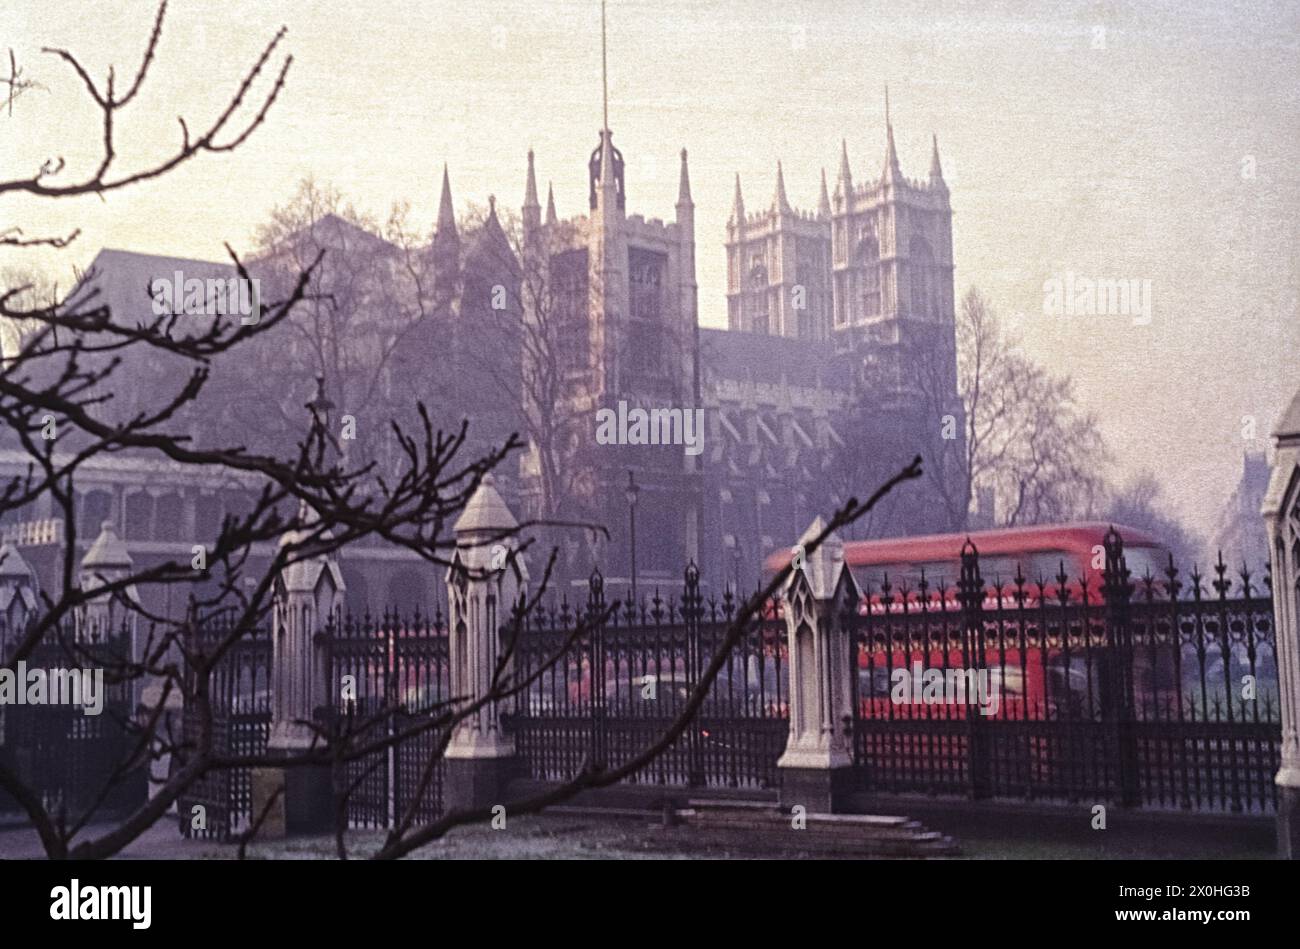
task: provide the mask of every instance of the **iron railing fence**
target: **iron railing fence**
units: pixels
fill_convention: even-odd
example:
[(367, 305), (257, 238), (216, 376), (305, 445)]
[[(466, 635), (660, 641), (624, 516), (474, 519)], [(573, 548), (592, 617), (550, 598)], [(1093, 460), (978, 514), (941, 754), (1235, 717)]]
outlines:
[[(1220, 559), (1209, 578), (1168, 567), (1159, 575), (1130, 576), (1119, 535), (1111, 535), (1101, 577), (982, 577), (978, 550), (968, 545), (957, 577), (865, 583), (831, 606), (829, 621), (843, 624), (849, 646), (851, 713), (846, 721), (855, 784), (861, 790), (1245, 813), (1274, 812), (1280, 717), (1270, 577), (1231, 576)], [(531, 682), (503, 703), (503, 725), (515, 739), (521, 773), (549, 782), (570, 779), (587, 767), (623, 766), (665, 733), (684, 706), (740, 607), (730, 592), (705, 600), (698, 571), (690, 565), (679, 598), (650, 597), (636, 607), (606, 603), (602, 574), (593, 571), (585, 603), (536, 606), (524, 616), (513, 654), (514, 682)], [(331, 700), (317, 720), (374, 749), (333, 768), (334, 791), (350, 827), (388, 828), (413, 807), (417, 824), (442, 814), (444, 767), (437, 750), (446, 735), (434, 721), (451, 696), (448, 628), (440, 608), (432, 616), (337, 618), (318, 633)], [(780, 603), (773, 601), (749, 622), (696, 716), (669, 749), (628, 779), (637, 784), (766, 790), (779, 785), (777, 762), (787, 742), (790, 695), (788, 641)], [(121, 682), (98, 717), (56, 706), (0, 706), (0, 756), (53, 806), (93, 807), (86, 794), (130, 757), (133, 689)], [(244, 631), (211, 669), (209, 683), (217, 754), (264, 755), (271, 727), (271, 636), (261, 628)], [(181, 797), (177, 814), (182, 833), (226, 839), (246, 829), (253, 817), (251, 768), (210, 770)], [(85, 666), (99, 649), (106, 663), (130, 647), (122, 635), (80, 644), (72, 631), (32, 653), (29, 664)], [(228, 638), (233, 620), (222, 613), (190, 626), (184, 646), (191, 659), (210, 654)], [(182, 734), (192, 744), (199, 724), (194, 709), (183, 711)], [(191, 821), (195, 804), (204, 808), (204, 827)]]
[[(17, 629), (7, 641), (0, 662), (12, 672), (11, 691), (0, 706), (0, 758), (16, 778), (39, 797), (45, 809), (69, 825), (127, 811), (143, 802), (146, 784), (143, 758), (137, 755), (132, 723), (134, 684), (124, 666), (131, 660), (132, 634), (127, 626), (105, 630), (71, 620), (48, 632), (20, 661), (16, 649), (22, 637)], [(17, 812), (22, 808), (7, 792), (0, 790), (0, 811)]]
[[(1130, 577), (1118, 533), (1109, 535), (1100, 584), (1086, 577), (986, 578), (980, 575), (978, 550), (968, 545), (956, 584), (921, 577), (913, 587), (864, 583), (860, 609), (841, 612), (852, 633), (853, 713), (849, 722), (858, 784), (865, 790), (1067, 801), (1119, 802), (1124, 805), (1263, 813), (1276, 808), (1273, 780), (1280, 757), (1280, 706), (1269, 576), (1261, 589), (1244, 568), (1234, 583), (1220, 558), (1211, 581), (1194, 571), (1185, 584), (1171, 561), (1162, 576)], [(988, 699), (972, 701), (969, 694), (983, 683)]]
[[(194, 690), (197, 661), (213, 656), (224, 646), (225, 650), (209, 672), (208, 693), (212, 719), (211, 751), (218, 756), (259, 756), (266, 753), (272, 718), (271, 668), (272, 644), (267, 626), (237, 627), (234, 611), (221, 611), (187, 626), (185, 639), (187, 691)], [(182, 835), (199, 838), (227, 839), (246, 830), (253, 818), (252, 768), (248, 767), (210, 769), (193, 782), (178, 799), (177, 814)], [(174, 767), (184, 764), (188, 752), (200, 744), (201, 724), (197, 708), (189, 704), (182, 712), (182, 753), (175, 756)], [(238, 627), (239, 636), (227, 643)]]
[[(688, 565), (682, 597), (663, 599), (657, 593), (635, 610), (617, 603), (612, 612), (607, 611), (601, 574), (596, 570), (590, 579), (587, 603), (577, 612), (563, 602), (559, 608), (536, 609), (525, 618), (515, 655), (515, 681), (532, 683), (517, 695), (508, 720), (519, 753), (531, 777), (553, 781), (569, 780), (588, 765), (607, 769), (626, 765), (670, 729), (721, 644), (738, 606), (730, 592), (706, 602), (702, 597), (698, 569)], [(633, 783), (706, 787), (771, 788), (777, 785), (776, 761), (785, 745), (788, 728), (788, 657), (784, 624), (774, 602), (745, 632), (737, 647), (730, 651), (694, 721), (665, 752), (630, 778)]]
[(344, 803), (349, 827), (387, 828), (414, 808), (414, 823), (430, 822), (442, 813), (444, 763), (437, 751), (446, 731), (435, 724), (451, 696), (447, 629), (440, 608), (431, 616), (417, 614), (404, 618), (390, 611), (377, 618), (342, 618), (320, 634), (327, 656), (327, 681), (335, 696), (333, 725), (354, 749), (375, 746), (369, 753), (344, 761), (335, 775), (335, 792)]

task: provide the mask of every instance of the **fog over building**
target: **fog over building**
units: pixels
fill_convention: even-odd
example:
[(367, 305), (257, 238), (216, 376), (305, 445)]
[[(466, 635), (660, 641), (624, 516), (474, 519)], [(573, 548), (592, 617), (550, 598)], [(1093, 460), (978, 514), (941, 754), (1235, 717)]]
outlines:
[[(628, 212), (623, 156), (605, 128), (588, 164), (589, 207), (572, 217), (541, 209), (534, 156), (529, 153), (518, 236), (507, 235), (492, 196), (484, 220), (462, 235), (457, 225), (450, 172), (442, 173), (438, 219), (422, 258), (439, 290), (412, 327), (387, 327), (402, 339), (384, 373), (383, 392), (397, 403), (423, 399), (444, 428), (470, 420), (465, 458), (475, 457), (516, 430), (527, 436), (528, 388), (494, 384), (520, 375), (531, 352), (524, 337), (503, 327), (537, 320), (536, 305), (547, 305), (565, 382), (561, 406), (575, 420), (588, 472), (556, 513), (605, 524), (611, 537), (563, 543), (562, 574), (573, 582), (599, 564), (615, 587), (631, 576), (627, 472), (638, 486), (638, 569), (648, 587), (673, 588), (689, 559), (714, 583), (756, 583), (761, 557), (796, 538), (812, 517), (870, 485), (837, 484), (827, 471), (855, 444), (880, 446), (882, 469), (911, 456), (914, 436), (937, 428), (916, 416), (926, 402), (912, 387), (908, 359), (924, 344), (951, 353), (954, 329), (950, 205), (936, 146), (927, 180), (904, 178), (887, 121), (881, 173), (855, 179), (843, 152), (835, 188), (813, 212), (793, 208), (778, 168), (773, 201), (761, 211), (747, 213), (739, 187), (724, 243), (729, 275), (729, 330), (700, 329), (694, 269), (697, 247), (687, 151), (681, 150), (678, 196), (669, 221)], [(242, 485), (191, 484), (166, 467), (125, 461), (88, 472), (79, 499), (84, 524), (112, 520), (134, 552), (161, 556), (215, 533), (223, 512), (241, 503)], [(275, 391), (258, 391), (245, 366), (215, 366), (210, 391), (181, 418), (199, 444), (231, 439), (274, 449), (293, 431), (261, 423), (272, 414), (289, 420), (310, 395), (319, 356), (286, 326), (259, 342), (253, 363), (274, 372)], [(105, 250), (92, 266), (93, 285), (119, 321), (147, 318), (152, 282), (178, 274), (201, 279), (233, 277), (231, 265)], [(593, 445), (597, 411), (622, 402), (634, 408), (704, 410), (703, 452), (693, 457), (680, 445)], [(430, 605), (398, 589), (429, 571), (396, 551), (355, 553), (348, 585), (355, 606)], [(184, 368), (155, 353), (124, 369), (106, 411), (124, 418), (169, 392)], [(396, 260), (401, 251), (383, 238), (332, 216), (312, 226), (312, 239), (340, 254), (374, 253)], [(501, 469), (502, 492), (520, 511), (542, 515), (536, 443)], [(886, 534), (944, 529), (916, 491), (905, 489), (870, 532)], [(355, 326), (381, 330), (392, 315), (362, 294)], [(270, 286), (278, 279), (274, 253), (249, 265)], [(383, 431), (384, 419), (366, 417), (367, 405), (337, 406)], [(529, 271), (543, 274), (541, 296), (520, 287)], [(56, 519), (47, 502), (15, 522)], [(955, 365), (945, 366), (947, 396), (956, 399)], [(370, 446), (382, 460), (394, 445)], [(858, 425), (865, 406), (872, 428)]]

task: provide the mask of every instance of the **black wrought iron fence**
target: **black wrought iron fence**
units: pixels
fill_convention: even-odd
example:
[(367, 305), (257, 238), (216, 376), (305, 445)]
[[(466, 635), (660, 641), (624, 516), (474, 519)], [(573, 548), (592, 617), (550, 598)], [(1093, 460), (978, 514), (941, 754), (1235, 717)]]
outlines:
[[(195, 670), (200, 660), (216, 655), (219, 648), (226, 648), (211, 670), (208, 681), (212, 726), (211, 751), (218, 756), (260, 756), (266, 753), (272, 717), (271, 674), (272, 647), (269, 630), (264, 626), (241, 630), (239, 637), (227, 644), (235, 628), (233, 614), (223, 611), (189, 627), (185, 641), (189, 657), (187, 690), (193, 691)], [(178, 820), (183, 836), (226, 839), (245, 830), (252, 819), (252, 769), (248, 767), (214, 769), (203, 774), (178, 799)], [(184, 748), (197, 748), (201, 726), (196, 707), (186, 707), (182, 713)], [(176, 756), (178, 765), (184, 761), (184, 753)]]
[(1184, 583), (1171, 561), (1161, 575), (1130, 576), (1120, 536), (1107, 535), (1105, 567), (1099, 578), (1077, 577), (984, 577), (973, 545), (963, 552), (959, 578), (921, 578), (911, 587), (884, 582), (864, 588), (858, 609), (841, 610), (840, 620), (852, 628), (853, 710), (850, 727), (858, 783), (867, 790), (1087, 802), (1239, 812), (1269, 812), (1276, 808), (1274, 780), (1280, 757), (1280, 712), (1270, 578), (1259, 588), (1244, 568), (1234, 581), (1220, 558), (1209, 581), (1195, 570)]
[[(830, 615), (849, 632), (853, 775), (862, 790), (1267, 813), (1276, 807), (1273, 779), (1279, 764), (1280, 714), (1270, 582), (1216, 563), (1209, 579), (1194, 571), (1185, 579), (1170, 563), (1161, 575), (1130, 576), (1120, 537), (1107, 537), (1105, 568), (1099, 577), (984, 577), (975, 547), (963, 551), (959, 576), (846, 588)], [(515, 740), (522, 770), (538, 780), (566, 780), (588, 765), (621, 766), (663, 735), (687, 701), (738, 611), (731, 593), (706, 600), (692, 564), (679, 599), (655, 597), (607, 615), (603, 578), (594, 571), (582, 608), (539, 606), (526, 615), (514, 650), (514, 682), (533, 681), (505, 702), (504, 725)], [(333, 790), (346, 799), (350, 827), (389, 827), (410, 809), (421, 824), (442, 814), (441, 729), (426, 726), (451, 697), (448, 631), (441, 610), (431, 616), (340, 619), (318, 633), (331, 704), (321, 721), (351, 734), (351, 747), (373, 747), (336, 768)], [(787, 635), (779, 601), (752, 619), (686, 731), (631, 781), (666, 786), (771, 789), (780, 783), (776, 765), (787, 740), (790, 693)], [(95, 719), (58, 707), (0, 707), (0, 755), (51, 803), (88, 807), (78, 796), (128, 759), (132, 691), (123, 684)], [(210, 673), (215, 752), (255, 756), (265, 753), (271, 724), (271, 637), (259, 628), (231, 643)], [(251, 768), (211, 770), (181, 796), (178, 817), (183, 834), (229, 838), (252, 820)], [(85, 666), (99, 649), (105, 662), (129, 647), (122, 637), (76, 645), (70, 630), (66, 642), (43, 644), (28, 662)], [(219, 615), (191, 628), (185, 647), (192, 660), (212, 654), (230, 636), (230, 619)], [(198, 722), (187, 708), (182, 732), (193, 739)], [(196, 804), (206, 812), (202, 828), (190, 819)]]
[(335, 697), (335, 724), (355, 750), (375, 745), (372, 751), (345, 761), (335, 776), (335, 791), (344, 799), (349, 827), (390, 827), (413, 807), (415, 823), (430, 822), (442, 813), (444, 764), (437, 750), (444, 733), (439, 727), (426, 727), (437, 718), (451, 696), (447, 629), (440, 609), (431, 617), (418, 614), (405, 618), (389, 612), (378, 618), (346, 618), (320, 634), (327, 653), (327, 683)]
[[(19, 781), (37, 795), (48, 812), (62, 816), (68, 825), (126, 811), (145, 800), (144, 762), (134, 760), (132, 682), (124, 676), (123, 664), (130, 662), (131, 632), (125, 626), (108, 632), (71, 621), (47, 633), (20, 661), (14, 649), (22, 637), (13, 635), (1, 660), (11, 669), (13, 691), (0, 706), (0, 756)], [(0, 790), (0, 811), (19, 811), (19, 804), (5, 792)]]
[[(506, 723), (530, 776), (545, 780), (569, 780), (589, 762), (605, 767), (622, 766), (664, 734), (682, 709), (721, 642), (738, 606), (730, 593), (704, 602), (697, 568), (688, 566), (681, 599), (662, 599), (657, 593), (639, 608), (621, 607), (600, 623), (606, 609), (603, 579), (598, 570), (591, 575), (587, 603), (577, 612), (562, 602), (558, 608), (538, 609), (526, 617), (515, 655), (515, 681), (534, 680), (528, 689), (519, 693)], [(678, 741), (630, 780), (636, 783), (768, 789), (777, 785), (776, 762), (784, 747), (788, 730), (788, 664), (785, 631), (776, 604), (753, 621), (739, 645), (731, 650), (698, 715)]]

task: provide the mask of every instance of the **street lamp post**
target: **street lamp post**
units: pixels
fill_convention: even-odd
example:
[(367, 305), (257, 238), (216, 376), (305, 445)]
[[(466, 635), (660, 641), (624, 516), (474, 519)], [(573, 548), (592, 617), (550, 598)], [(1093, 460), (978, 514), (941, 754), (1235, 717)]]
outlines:
[(631, 581), (631, 596), (634, 610), (638, 604), (637, 595), (636, 523), (635, 514), (640, 488), (635, 482), (633, 472), (629, 468), (627, 485), (625, 492), (629, 507), (630, 535)]

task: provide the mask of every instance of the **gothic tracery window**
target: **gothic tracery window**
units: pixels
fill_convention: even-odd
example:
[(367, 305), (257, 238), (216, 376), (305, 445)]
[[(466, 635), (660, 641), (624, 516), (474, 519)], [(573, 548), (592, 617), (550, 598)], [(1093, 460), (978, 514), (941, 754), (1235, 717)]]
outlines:
[(855, 254), (858, 265), (858, 291), (855, 295), (860, 303), (862, 318), (881, 315), (881, 287), (879, 253), (879, 245), (875, 238), (868, 232), (860, 240)]
[(629, 302), (631, 313), (629, 346), (631, 358), (639, 370), (651, 374), (661, 373), (665, 368), (667, 338), (663, 285), (667, 262), (666, 255), (640, 248), (629, 248)]
[(752, 259), (749, 274), (750, 297), (752, 309), (751, 314), (751, 324), (753, 331), (763, 333), (769, 332), (768, 298), (768, 271), (760, 255), (755, 255)]
[(914, 316), (932, 318), (936, 316), (936, 290), (934, 278), (934, 257), (929, 245), (924, 239), (918, 236), (913, 238), (910, 245), (909, 260), (911, 288), (911, 309)]

